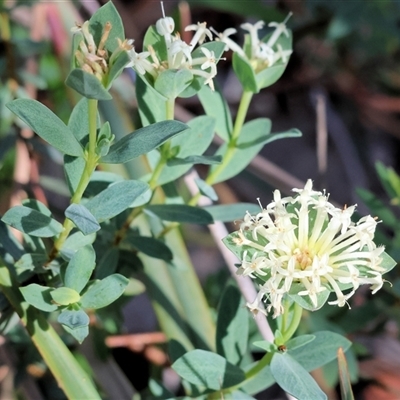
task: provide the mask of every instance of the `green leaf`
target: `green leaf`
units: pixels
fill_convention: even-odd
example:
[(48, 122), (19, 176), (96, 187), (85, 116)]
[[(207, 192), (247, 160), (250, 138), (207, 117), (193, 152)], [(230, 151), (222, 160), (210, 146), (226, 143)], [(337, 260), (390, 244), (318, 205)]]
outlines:
[[(178, 148), (179, 150), (175, 157), (184, 158), (196, 155), (202, 155), (210, 145), (214, 136), (215, 120), (214, 118), (206, 116), (201, 116), (193, 119), (187, 124), (189, 128), (179, 135), (172, 138), (170, 145), (171, 149)], [(175, 180), (185, 174), (191, 167), (191, 165), (178, 165), (174, 166), (168, 166), (163, 169), (158, 179), (158, 184), (161, 185)], [(158, 163), (160, 155), (158, 151), (153, 151), (147, 155), (153, 170)]]
[(315, 339), (311, 342), (300, 347), (289, 349), (287, 352), (303, 366), (307, 371), (311, 371), (324, 365), (336, 358), (339, 347), (343, 348), (343, 351), (347, 351), (351, 344), (349, 340), (339, 334), (327, 331), (314, 332)]
[(96, 282), (82, 295), (80, 303), (83, 308), (92, 309), (97, 309), (105, 307), (113, 302), (121, 296), (129, 282), (129, 280), (123, 276), (119, 274), (113, 274), (101, 280)]
[(96, 255), (92, 246), (91, 245), (87, 245), (77, 250), (69, 262), (65, 272), (64, 281), (65, 286), (74, 290), (79, 293), (84, 289), (90, 278), (95, 266), (95, 261)]
[(193, 74), (187, 69), (182, 69), (174, 70), (168, 69), (161, 72), (156, 79), (154, 84), (154, 88), (162, 95), (169, 99), (174, 99), (178, 97), (184, 89), (190, 85), (193, 79)]
[(171, 221), (184, 223), (201, 224), (212, 224), (213, 220), (210, 214), (206, 211), (200, 208), (186, 205), (174, 204), (164, 204), (160, 205), (150, 205), (146, 206), (145, 210), (149, 211), (157, 215), (161, 219), (167, 221)]
[(149, 187), (146, 183), (134, 180), (126, 180), (128, 181), (123, 181), (112, 184), (106, 189), (101, 192), (86, 203), (85, 206), (96, 219), (98, 222), (102, 222), (119, 214), (128, 208), (136, 198), (146, 192)]
[[(286, 68), (288, 62), (285, 63), (281, 60), (280, 60), (273, 65), (262, 70), (256, 74), (256, 80), (259, 91), (260, 90), (269, 86), (275, 83), (282, 75)], [(292, 50), (292, 33), (288, 29), (289, 37), (283, 34), (282, 34), (276, 42), (274, 46), (274, 50), (278, 45), (282, 47), (282, 51)], [(273, 33), (270, 33), (261, 40), (266, 43)], [(287, 57), (287, 61), (290, 59)]]
[(93, 243), (96, 237), (96, 234), (84, 235), (79, 231), (70, 235), (65, 241), (63, 245), (60, 250), (61, 255), (66, 259), (70, 260), (77, 250), (82, 247)]
[[(65, 81), (66, 85), (70, 87), (79, 93), (86, 98), (90, 99), (105, 100), (109, 100), (113, 98), (102, 83), (96, 76), (81, 69), (77, 68), (72, 70)], [(78, 154), (70, 154), (73, 155), (80, 155)]]
[(39, 268), (41, 268), (47, 263), (48, 259), (48, 258), (47, 254), (43, 254), (27, 253), (28, 254), (24, 254), (15, 264), (15, 267), (19, 269), (32, 270)]
[[(159, 122), (166, 120), (166, 103), (167, 99), (165, 98), (158, 92), (147, 82), (145, 77), (144, 77), (137, 73), (136, 86), (136, 96), (138, 104), (140, 118), (143, 126), (147, 126), (154, 123)], [(165, 42), (163, 39), (164, 44), (165, 46)]]
[(230, 222), (239, 220), (242, 221), (247, 211), (251, 214), (257, 213), (261, 211), (260, 206), (252, 203), (236, 203), (238, 204), (215, 205), (204, 207), (205, 210), (210, 213), (215, 221)]
[(36, 284), (31, 284), (24, 287), (21, 287), (20, 290), (26, 302), (38, 309), (47, 312), (51, 312), (57, 310), (58, 306), (53, 302), (50, 293), (52, 290), (52, 288), (43, 286)]
[(83, 157), (76, 157), (64, 155), (64, 171), (66, 179), (71, 195), (74, 194), (78, 186), (84, 170), (86, 165), (86, 163)]
[(201, 103), (208, 117), (209, 116), (215, 118), (216, 122), (215, 128), (216, 132), (225, 142), (229, 141), (229, 138), (232, 131), (232, 119), (229, 107), (224, 97), (217, 86), (214, 91), (207, 85), (203, 85), (200, 91), (197, 93)]
[(61, 312), (57, 319), (59, 323), (68, 327), (71, 329), (74, 329), (87, 326), (89, 325), (89, 316), (82, 310), (70, 310), (66, 309)]
[(143, 253), (151, 257), (161, 259), (167, 261), (167, 262), (173, 260), (173, 254), (169, 247), (165, 243), (158, 239), (151, 237), (139, 236), (128, 233), (127, 240), (134, 248)]
[(80, 143), (85, 146), (88, 141), (89, 129), (89, 121), (88, 114), (89, 110), (88, 105), (88, 99), (82, 97), (73, 109), (68, 122), (68, 127), (73, 134)]
[[(219, 41), (214, 41), (205, 43), (198, 47), (192, 52), (192, 56), (193, 60), (197, 58), (203, 58), (204, 56), (202, 49), (205, 48), (214, 53), (216, 60), (219, 60), (225, 49), (225, 44)], [(179, 96), (185, 98), (194, 96), (199, 90), (201, 90), (204, 85), (206, 78), (193, 74), (194, 76), (192, 82)], [(201, 69), (201, 65), (192, 67), (194, 69)]]
[(95, 272), (95, 279), (102, 279), (108, 276), (116, 271), (118, 264), (120, 250), (116, 247), (112, 247), (107, 249), (101, 258), (96, 267)]
[(341, 400), (354, 400), (354, 397), (352, 389), (350, 376), (346, 359), (343, 349), (339, 348), (338, 353), (338, 360), (339, 378), (341, 393)]
[(315, 338), (315, 335), (311, 335), (307, 334), (306, 335), (302, 335), (291, 339), (285, 344), (287, 349), (289, 350), (293, 350), (301, 347), (312, 342)]
[(161, 60), (167, 60), (168, 56), (166, 44), (164, 37), (158, 34), (156, 27), (152, 24), (147, 30), (143, 40), (143, 49), (147, 49), (149, 45), (153, 47), (160, 61)]
[(325, 290), (321, 292), (317, 293), (316, 298), (317, 296), (317, 305), (314, 304), (308, 295), (301, 296), (297, 294), (299, 292), (305, 289), (303, 285), (299, 283), (293, 283), (290, 289), (289, 297), (304, 309), (311, 311), (315, 311), (321, 308), (325, 304), (329, 297), (330, 292), (329, 290)]
[(79, 327), (74, 329), (72, 329), (65, 325), (62, 325), (66, 332), (67, 332), (72, 336), (81, 344), (88, 335), (89, 334), (89, 330), (88, 326)]
[(391, 203), (398, 205), (400, 200), (400, 177), (393, 169), (389, 167), (385, 167), (383, 163), (377, 162), (375, 165), (380, 180), (387, 194), (392, 201)]
[(166, 389), (162, 383), (151, 378), (150, 377), (149, 384), (149, 388), (151, 392), (151, 393), (156, 399), (161, 400), (167, 400), (172, 399), (174, 398), (174, 394), (167, 389)]
[(48, 216), (42, 213), (25, 206), (15, 206), (7, 211), (3, 216), (2, 221), (11, 226), (29, 235), (41, 237), (53, 237), (62, 232), (63, 227), (60, 223)]
[(241, 293), (235, 285), (229, 284), (226, 288), (222, 296), (218, 311), (216, 334), (216, 347), (217, 353), (223, 356), (232, 364), (238, 365), (246, 351), (247, 347), (249, 328), (249, 324), (248, 313), (245, 307), (245, 303)]
[(235, 73), (242, 86), (244, 91), (249, 91), (253, 93), (258, 93), (259, 89), (257, 83), (256, 76), (254, 70), (249, 61), (245, 58), (240, 55), (234, 51), (232, 59), (232, 65)]
[(65, 306), (68, 305), (76, 303), (80, 300), (80, 296), (78, 292), (76, 290), (66, 287), (60, 287), (55, 289), (50, 292), (50, 295), (56, 304)]
[(172, 364), (172, 368), (184, 379), (196, 385), (210, 389), (218, 390), (230, 387), (238, 384), (244, 380), (245, 378), (244, 372), (238, 367), (230, 363), (220, 355), (208, 351), (195, 349), (185, 354)]
[(194, 180), (201, 194), (209, 198), (214, 201), (216, 201), (218, 200), (218, 196), (213, 187), (209, 185), (203, 180), (199, 178), (197, 178)]
[(172, 137), (186, 130), (187, 126), (181, 122), (175, 121), (163, 121), (141, 128), (130, 134), (124, 137), (115, 144), (111, 146), (110, 151), (106, 156), (101, 158), (101, 162), (108, 163), (125, 163), (141, 155), (145, 154), (158, 147)]
[(107, 77), (107, 83), (106, 87), (108, 90), (111, 86), (114, 80), (119, 76), (130, 61), (131, 61), (129, 56), (127, 52), (126, 51), (122, 51), (117, 57), (114, 61), (111, 67)]
[(89, 197), (94, 196), (98, 194), (102, 191), (106, 189), (109, 185), (116, 182), (120, 182), (125, 179), (119, 174), (103, 171), (94, 171), (90, 179), (88, 186), (85, 191), (85, 197)]
[[(216, 178), (214, 183), (222, 182), (236, 175), (244, 169), (259, 152), (263, 146), (263, 143), (258, 143), (245, 149), (235, 148), (231, 159), (222, 171)], [(244, 124), (238, 141), (238, 145), (260, 139), (261, 138), (269, 139), (271, 127), (271, 120), (264, 118), (259, 118)], [(217, 151), (216, 155), (224, 155), (227, 150), (227, 144), (223, 144)], [(215, 167), (211, 167), (211, 171), (215, 170)]]
[(52, 213), (51, 212), (44, 204), (39, 201), (35, 199), (27, 199), (22, 201), (22, 205), (42, 213), (43, 214), (49, 217), (51, 217)]
[[(264, 390), (272, 385), (275, 381), (271, 373), (270, 367), (268, 365), (261, 369), (257, 374), (252, 376), (250, 379), (246, 379), (246, 381), (241, 384), (241, 389), (250, 394), (256, 394)], [(254, 363), (247, 365), (244, 369), (246, 373), (253, 368), (258, 363)]]
[(69, 128), (50, 110), (38, 101), (30, 99), (18, 99), (7, 104), (7, 107), (20, 118), (35, 132), (44, 140), (63, 153), (73, 156), (83, 156), (83, 149)]
[(106, 41), (105, 48), (109, 51), (110, 55), (113, 51), (117, 49), (119, 45), (117, 39), (120, 39), (122, 42), (125, 38), (123, 24), (120, 16), (117, 10), (111, 1), (110, 1), (98, 9), (92, 16), (89, 21), (89, 28), (94, 38), (96, 45), (99, 44), (104, 31), (104, 27), (107, 22), (111, 23), (112, 28)]
[(189, 164), (190, 165), (198, 164), (209, 165), (220, 164), (222, 160), (222, 156), (202, 156), (192, 155), (194, 156), (190, 156), (183, 158), (174, 158), (170, 159), (167, 163), (168, 166), (183, 165)]
[(275, 353), (272, 358), (271, 364), (270, 366), (272, 374), (279, 386), (286, 392), (298, 399), (303, 400), (313, 399), (314, 400), (324, 400), (328, 398), (322, 391), (309, 373), (294, 359), (288, 354)]
[(257, 138), (250, 142), (247, 141), (243, 143), (239, 142), (237, 146), (240, 149), (245, 149), (253, 146), (258, 144), (262, 144), (265, 145), (279, 139), (301, 137), (302, 135), (301, 131), (295, 128), (292, 128), (287, 131), (284, 132), (271, 134), (266, 137), (264, 136)]
[(260, 340), (262, 341), (257, 341), (253, 342), (253, 345), (266, 351), (267, 352), (273, 352), (277, 351), (277, 346), (274, 344), (266, 340)]
[(385, 252), (384, 251), (381, 255), (382, 261), (380, 265), (380, 267), (384, 269), (386, 271), (382, 273), (386, 273), (393, 269), (397, 264), (397, 262)]
[(70, 219), (81, 232), (86, 235), (93, 233), (99, 230), (100, 226), (96, 219), (84, 205), (72, 203), (65, 211), (65, 216)]

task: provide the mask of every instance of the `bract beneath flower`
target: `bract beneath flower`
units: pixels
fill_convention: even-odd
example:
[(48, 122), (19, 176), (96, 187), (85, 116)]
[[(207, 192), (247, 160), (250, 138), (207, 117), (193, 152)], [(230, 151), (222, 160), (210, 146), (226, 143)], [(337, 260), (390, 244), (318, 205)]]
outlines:
[[(282, 301), (285, 296), (289, 296), (303, 307), (313, 310), (320, 308), (327, 300), (330, 292), (334, 292), (337, 300), (329, 301), (331, 305), (344, 306), (360, 285), (369, 284), (373, 294), (381, 288), (384, 282), (382, 274), (394, 267), (395, 263), (385, 252), (383, 246), (377, 247), (374, 241), (374, 234), (378, 221), (370, 216), (363, 217), (356, 224), (350, 220), (356, 206), (339, 209), (329, 202), (326, 194), (312, 189), (312, 181), (308, 180), (303, 189), (292, 189), (296, 194), (292, 197), (282, 198), (280, 192), (276, 189), (273, 201), (257, 215), (246, 215), (238, 231), (225, 238), (224, 242), (241, 260), (241, 264), (237, 271), (239, 275), (249, 276), (261, 282), (259, 294), (253, 303), (247, 304), (251, 310), (264, 310), (262, 302), (267, 303), (267, 312), (273, 310), (274, 318), (284, 312)], [(308, 301), (309, 307), (304, 306)]]

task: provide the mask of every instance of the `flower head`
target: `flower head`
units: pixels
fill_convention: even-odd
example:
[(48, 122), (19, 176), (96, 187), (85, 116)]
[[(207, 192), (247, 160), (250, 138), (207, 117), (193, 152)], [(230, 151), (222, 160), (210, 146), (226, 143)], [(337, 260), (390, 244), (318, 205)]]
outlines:
[(350, 220), (356, 206), (339, 209), (329, 202), (326, 194), (312, 189), (312, 181), (308, 180), (303, 189), (293, 189), (295, 196), (282, 198), (278, 189), (274, 193), (274, 200), (255, 217), (247, 213), (239, 230), (224, 239), (225, 244), (241, 258), (241, 265), (237, 272), (240, 275), (247, 275), (261, 283), (260, 292), (250, 308), (254, 310), (263, 309), (262, 305), (257, 303), (266, 302), (268, 311), (273, 310), (274, 318), (284, 312), (282, 301), (286, 295), (303, 304), (305, 299), (311, 310), (320, 308), (327, 300), (330, 292), (334, 292), (337, 298), (328, 304), (344, 306), (360, 285), (369, 284), (373, 294), (383, 286), (382, 274), (393, 267), (394, 263), (384, 251), (384, 247), (377, 247), (373, 240), (378, 221), (370, 216), (361, 218), (356, 224)]

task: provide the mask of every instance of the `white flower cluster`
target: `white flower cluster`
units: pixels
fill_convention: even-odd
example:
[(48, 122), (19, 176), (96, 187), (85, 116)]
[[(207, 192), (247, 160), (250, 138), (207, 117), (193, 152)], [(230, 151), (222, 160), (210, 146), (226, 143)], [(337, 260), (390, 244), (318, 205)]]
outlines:
[[(377, 247), (373, 241), (377, 221), (370, 216), (363, 217), (356, 224), (350, 220), (356, 206), (340, 209), (331, 204), (324, 193), (312, 190), (312, 181), (308, 180), (304, 189), (293, 189), (297, 194), (293, 197), (282, 198), (278, 189), (274, 193), (274, 200), (256, 216), (246, 215), (239, 231), (235, 233), (233, 242), (244, 249), (241, 265), (236, 273), (262, 279), (263, 283), (255, 300), (247, 305), (254, 314), (260, 311), (267, 314), (262, 302), (268, 302), (267, 312), (273, 309), (274, 318), (284, 312), (282, 300), (286, 293), (308, 296), (315, 308), (319, 308), (318, 295), (322, 292), (335, 292), (337, 299), (328, 303), (344, 306), (360, 285), (370, 284), (373, 294), (383, 286), (382, 272), (387, 272), (381, 265), (384, 246)], [(346, 295), (341, 290), (352, 289)]]
[(81, 68), (85, 71), (94, 75), (101, 81), (108, 73), (113, 64), (122, 51), (129, 51), (133, 48), (132, 44), (133, 40), (123, 40), (118, 39), (119, 46), (117, 48), (110, 56), (105, 47), (106, 42), (109, 36), (112, 26), (110, 22), (108, 22), (104, 25), (102, 36), (97, 47), (92, 34), (89, 32), (89, 21), (85, 21), (82, 25), (78, 25), (70, 30), (74, 33), (81, 33), (83, 37), (79, 44), (78, 48), (75, 52), (75, 58), (80, 68)]
[[(217, 72), (216, 65), (216, 60), (214, 52), (203, 47), (201, 50), (204, 56), (200, 57), (192, 58), (192, 52), (197, 44), (202, 44), (207, 37), (212, 41), (212, 35), (205, 22), (187, 26), (185, 31), (196, 31), (189, 45), (181, 39), (179, 33), (173, 34), (175, 27), (174, 20), (170, 17), (165, 17), (158, 20), (156, 24), (156, 29), (158, 34), (164, 37), (167, 50), (167, 60), (160, 60), (154, 50), (150, 45), (146, 52), (136, 53), (134, 49), (130, 50), (129, 54), (131, 58), (131, 66), (135, 68), (137, 72), (143, 75), (148, 71), (155, 79), (159, 73), (167, 69), (189, 69), (193, 75), (197, 75), (205, 78), (205, 84), (208, 84), (212, 89), (214, 88), (212, 79), (216, 76)], [(192, 68), (199, 65), (201, 69)], [(153, 62), (148, 61), (149, 57)]]
[(237, 53), (242, 57), (249, 60), (256, 73), (268, 67), (270, 67), (279, 61), (286, 63), (293, 50), (283, 50), (282, 46), (277, 41), (283, 33), (287, 37), (289, 37), (289, 33), (285, 25), (292, 14), (291, 12), (286, 19), (282, 23), (272, 22), (267, 25), (276, 29), (274, 31), (266, 42), (260, 40), (258, 31), (264, 27), (264, 21), (259, 21), (255, 24), (245, 23), (241, 25), (241, 28), (249, 32), (251, 50), (249, 54), (246, 55), (245, 51), (229, 37), (237, 32), (235, 28), (228, 28), (223, 32), (218, 34), (218, 39), (226, 44), (225, 52), (229, 49)]
[[(221, 33), (217, 33), (214, 29), (208, 29), (205, 22), (187, 26), (184, 31), (196, 31), (189, 45), (180, 38), (179, 33), (173, 34), (175, 28), (174, 19), (165, 16), (157, 21), (156, 28), (158, 34), (164, 37), (167, 50), (167, 60), (160, 60), (151, 45), (146, 51), (138, 53), (133, 49), (128, 52), (131, 58), (130, 66), (134, 67), (139, 74), (150, 73), (155, 79), (158, 73), (166, 69), (179, 69), (184, 68), (189, 69), (193, 74), (206, 78), (205, 83), (213, 89), (213, 79), (217, 73), (215, 53), (202, 46), (203, 57), (192, 58), (192, 52), (197, 44), (202, 44), (206, 38), (213, 40), (212, 30), (216, 35), (216, 39), (226, 44), (225, 51), (231, 50), (246, 58), (245, 51), (228, 36), (236, 33), (236, 29), (230, 28)], [(264, 43), (258, 37), (258, 31), (264, 26), (264, 22), (260, 21), (253, 25), (249, 23), (245, 23), (240, 26), (250, 32), (251, 48), (250, 62), (256, 73), (261, 70), (273, 65), (280, 60), (286, 63), (292, 51), (283, 49), (277, 42), (281, 34), (289, 35), (285, 25), (291, 14), (283, 23), (272, 22), (267, 26), (276, 27), (268, 41)], [(200, 65), (200, 69), (192, 68)]]

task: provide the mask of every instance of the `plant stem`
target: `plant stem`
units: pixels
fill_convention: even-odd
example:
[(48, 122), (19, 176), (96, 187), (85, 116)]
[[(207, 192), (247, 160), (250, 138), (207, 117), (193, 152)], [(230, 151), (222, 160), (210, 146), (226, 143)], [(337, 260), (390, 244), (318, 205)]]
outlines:
[(272, 359), (272, 357), (274, 353), (272, 352), (267, 352), (255, 366), (248, 371), (247, 371), (245, 375), (247, 380), (253, 377), (259, 373), (257, 372), (259, 372), (268, 365), (269, 365)]
[(285, 343), (293, 336), (297, 329), (300, 323), (302, 315), (303, 309), (302, 307), (295, 302), (293, 302), (290, 307), (293, 307), (292, 317), (289, 323), (288, 324), (287, 317), (288, 315), (289, 317), (289, 309), (283, 314), (285, 318), (284, 319), (285, 323), (282, 324), (282, 327), (281, 332)]
[(18, 284), (5, 266), (0, 266), (0, 285), (2, 293), (6, 296), (10, 303), (21, 319), (31, 337), (33, 342), (53, 374), (59, 385), (67, 397), (72, 400), (79, 399), (92, 399), (94, 400), (101, 399), (90, 378), (82, 368), (41, 312), (36, 309), (25, 302), (18, 288)]
[[(99, 157), (96, 153), (97, 137), (97, 113), (98, 101), (94, 99), (89, 99), (88, 102), (89, 115), (88, 113), (89, 123), (89, 141), (88, 150), (86, 155), (85, 166), (81, 177), (77, 187), (71, 199), (70, 203), (79, 204), (89, 183), (92, 174), (98, 163)], [(64, 229), (55, 241), (49, 257), (50, 261), (54, 259), (58, 254), (58, 253), (74, 226), (73, 222), (66, 217), (63, 225)]]

